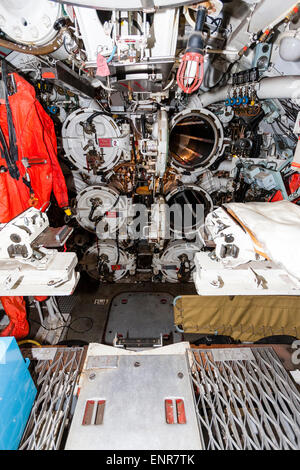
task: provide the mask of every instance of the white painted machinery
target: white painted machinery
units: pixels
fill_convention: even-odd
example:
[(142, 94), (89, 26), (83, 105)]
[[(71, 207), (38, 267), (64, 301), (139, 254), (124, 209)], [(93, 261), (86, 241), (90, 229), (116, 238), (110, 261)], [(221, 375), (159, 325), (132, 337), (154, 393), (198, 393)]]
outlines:
[(92, 278), (105, 282), (119, 281), (127, 274), (133, 275), (135, 272), (135, 257), (126, 253), (125, 249), (118, 245), (118, 242), (112, 240), (110, 241), (97, 242), (87, 249), (81, 261), (83, 268)]
[[(75, 244), (82, 236), (75, 237), (73, 247), (80, 257), (89, 249), (96, 254), (95, 244), (105, 242), (120, 245), (126, 256), (135, 257), (135, 264), (147, 259), (148, 280), (154, 279), (159, 272), (168, 281), (179, 280), (175, 270), (171, 276), (158, 266), (170, 263), (178, 266), (178, 255), (163, 259), (177, 240), (184, 246), (198, 246), (198, 259), (208, 256), (199, 237), (208, 214), (227, 203), (267, 202), (271, 204), (282, 199), (298, 204), (300, 197), (300, 180), (298, 163), (300, 61), (297, 51), (300, 34), (300, 4), (292, 0), (283, 3), (279, 0), (186, 1), (164, 0), (122, 1), (70, 0), (47, 0), (22, 2), (3, 0), (0, 6), (0, 45), (10, 64), (25, 75), (35, 86), (38, 97), (55, 121), (60, 155), (70, 194), (73, 200), (71, 224), (76, 231), (86, 231), (84, 247)], [(237, 257), (248, 253), (245, 245)], [(143, 205), (142, 218), (137, 214)]]
[[(52, 347), (33, 347), (29, 353), (38, 393), (19, 448), (23, 449), (114, 450), (104, 463), (126, 463), (115, 449), (133, 450), (127, 461), (133, 467), (142, 464), (143, 457), (134, 457), (134, 449), (151, 450), (151, 463), (188, 463), (180, 459), (197, 450), (300, 449), (300, 397), (291, 374), (299, 384), (299, 370), (300, 222), (300, 0), (0, 0), (0, 58), (6, 61), (0, 67), (0, 101), (4, 103), (0, 119), (0, 189), (15, 176), (15, 188), (30, 192), (30, 205), (39, 199), (31, 173), (42, 184), (51, 177), (39, 153), (43, 139), (46, 154), (57, 153), (68, 191), (59, 209), (51, 197), (48, 214), (32, 207), (0, 228), (0, 296), (30, 296), (28, 308), (36, 307), (40, 328), (33, 340)], [(14, 102), (17, 73), (34, 87), (36, 111), (41, 107), (52, 117), (54, 128), (46, 115), (40, 133), (31, 132), (33, 152), (32, 160), (25, 149), (27, 126), (17, 126), (17, 113), (10, 117), (8, 104)], [(15, 322), (0, 318), (5, 331), (13, 334)], [(6, 139), (6, 119), (18, 132)], [(191, 334), (196, 348), (180, 340)], [(54, 196), (62, 190), (52, 178)], [(82, 273), (77, 295), (72, 296)], [(176, 451), (178, 460), (169, 462)], [(9, 78), (7, 87), (4, 82), (6, 71)]]
[(195, 268), (194, 261), (194, 256), (199, 250), (199, 244), (195, 243), (187, 242), (177, 240), (169, 243), (166, 249), (160, 254), (156, 252), (153, 256), (153, 271), (155, 276), (161, 273), (163, 281), (168, 282), (187, 282), (192, 280), (192, 274)]
[(211, 212), (206, 218), (204, 231), (207, 245), (214, 248), (213, 251), (198, 252), (194, 260), (196, 268), (194, 275), (195, 286), (199, 295), (299, 295), (300, 291), (299, 251), (297, 242), (300, 228), (299, 222), (300, 208), (290, 202), (282, 201), (273, 204), (263, 203), (254, 203), (242, 204), (230, 203)]
[(125, 196), (121, 196), (113, 187), (94, 185), (96, 186), (90, 186), (84, 189), (78, 194), (75, 207), (76, 217), (80, 225), (85, 229), (91, 232), (96, 233), (99, 238), (115, 238), (117, 230), (120, 233), (129, 216), (128, 200)]
[(26, 296), (37, 295), (68, 295), (72, 294), (79, 280), (79, 275), (75, 270), (78, 261), (75, 253), (67, 252), (58, 252), (57, 248), (63, 246), (72, 232), (68, 225), (57, 229), (50, 228), (47, 215), (34, 208), (30, 208), (3, 226), (0, 231), (0, 295), (7, 296), (22, 295)]
[(129, 125), (124, 123), (120, 128), (110, 116), (96, 109), (87, 108), (83, 110), (79, 109), (73, 112), (65, 121), (62, 130), (63, 143), (66, 157), (78, 170), (96, 175), (100, 171), (107, 171), (117, 164), (122, 156), (124, 160), (130, 160), (130, 130)]

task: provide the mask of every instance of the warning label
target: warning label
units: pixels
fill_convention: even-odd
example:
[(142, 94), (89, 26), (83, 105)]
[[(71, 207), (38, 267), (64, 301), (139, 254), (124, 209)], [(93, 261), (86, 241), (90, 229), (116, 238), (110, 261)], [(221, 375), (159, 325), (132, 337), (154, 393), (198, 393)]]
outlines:
[(111, 147), (113, 146), (112, 139), (108, 138), (99, 138), (98, 141), (100, 147)]

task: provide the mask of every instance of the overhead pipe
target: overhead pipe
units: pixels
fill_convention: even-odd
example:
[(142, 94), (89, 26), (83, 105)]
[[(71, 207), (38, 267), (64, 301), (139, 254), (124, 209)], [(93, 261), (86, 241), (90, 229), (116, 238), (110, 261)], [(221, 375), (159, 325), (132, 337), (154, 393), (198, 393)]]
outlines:
[[(300, 75), (290, 75), (288, 76), (267, 77), (260, 80), (257, 88), (255, 88), (257, 97), (260, 99), (300, 99)], [(230, 84), (210, 92), (207, 92), (199, 95), (195, 95), (190, 98), (188, 107), (196, 109), (201, 108), (205, 108), (210, 105), (221, 101), (225, 101), (229, 95), (230, 91), (233, 86)]]

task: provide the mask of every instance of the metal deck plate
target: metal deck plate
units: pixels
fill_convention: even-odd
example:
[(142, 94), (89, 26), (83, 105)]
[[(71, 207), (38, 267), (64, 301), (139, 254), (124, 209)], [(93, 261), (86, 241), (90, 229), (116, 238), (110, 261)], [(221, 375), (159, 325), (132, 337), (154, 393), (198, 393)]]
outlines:
[(125, 338), (159, 338), (161, 334), (169, 334), (172, 332), (174, 336), (174, 342), (181, 341), (181, 336), (176, 331), (174, 326), (173, 305), (173, 296), (165, 293), (124, 293), (117, 296), (113, 299), (109, 313), (107, 326), (105, 333), (105, 344), (113, 344), (113, 340), (116, 334), (121, 334)]
[(268, 347), (241, 349), (243, 348), (194, 349), (189, 351), (191, 362), (190, 374), (194, 387), (194, 391), (197, 413), (203, 448), (210, 450), (236, 449), (240, 450), (249, 449), (265, 450), (300, 449), (300, 395), (299, 391), (272, 348)]
[(33, 355), (34, 367), (33, 374), (38, 391), (19, 449), (22, 450), (59, 450), (66, 424), (70, 418), (70, 410), (74, 396), (73, 395), (77, 379), (80, 371), (80, 367), (83, 357), (84, 348), (74, 347), (76, 348), (48, 348), (43, 351), (38, 349), (33, 351)]
[[(66, 449), (127, 449), (172, 449), (176, 450), (189, 449), (200, 449), (200, 439), (190, 380), (188, 371), (186, 354), (176, 355), (132, 355), (118, 355), (118, 364), (117, 368), (86, 370), (81, 380), (81, 389), (67, 441)], [(181, 425), (176, 416), (176, 400), (183, 400), (186, 423)], [(174, 406), (174, 424), (167, 424), (165, 399), (171, 400)], [(95, 407), (95, 403), (101, 406), (101, 424), (96, 424), (97, 414)]]

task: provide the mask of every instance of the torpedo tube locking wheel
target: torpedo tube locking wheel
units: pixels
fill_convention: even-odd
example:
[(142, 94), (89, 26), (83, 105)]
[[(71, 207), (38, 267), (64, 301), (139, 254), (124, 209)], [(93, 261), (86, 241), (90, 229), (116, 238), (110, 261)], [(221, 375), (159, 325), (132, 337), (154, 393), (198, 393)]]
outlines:
[(130, 268), (129, 260), (124, 250), (118, 246), (116, 242), (112, 240), (93, 244), (92, 246), (87, 249), (81, 262), (84, 271), (93, 279), (104, 282), (115, 282), (120, 280), (126, 275)]
[(123, 150), (115, 144), (121, 135), (120, 130), (113, 118), (101, 112), (97, 109), (88, 108), (86, 109), (79, 109), (71, 113), (67, 118), (63, 125), (62, 130), (63, 145), (65, 153), (65, 158), (78, 170), (90, 174), (95, 174), (106, 172), (115, 166), (119, 161)]
[(184, 275), (186, 276), (185, 282), (192, 281), (192, 273), (194, 269), (194, 257), (196, 253), (200, 250), (199, 244), (182, 241), (176, 240), (178, 241), (171, 241), (161, 255), (159, 259), (159, 268), (165, 281), (172, 283), (180, 281), (179, 276), (182, 262), (185, 266), (185, 271)]
[(77, 195), (75, 207), (76, 217), (79, 224), (85, 229), (93, 233), (96, 233), (99, 239), (103, 238), (107, 239), (109, 238), (116, 239), (116, 232), (119, 231), (126, 221), (127, 217), (127, 211), (126, 198), (121, 197), (118, 192), (110, 187), (103, 185), (96, 186), (95, 185), (84, 189)]

